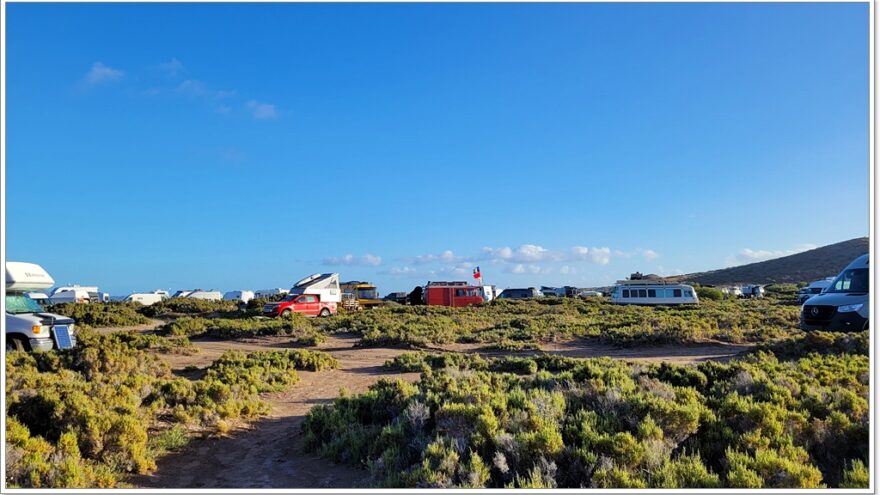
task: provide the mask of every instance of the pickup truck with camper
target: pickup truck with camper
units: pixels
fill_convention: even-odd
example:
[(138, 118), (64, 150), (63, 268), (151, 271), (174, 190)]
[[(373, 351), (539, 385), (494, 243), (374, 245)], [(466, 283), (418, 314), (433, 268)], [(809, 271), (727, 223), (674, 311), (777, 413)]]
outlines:
[(27, 292), (44, 290), (54, 286), (54, 279), (40, 266), (32, 263), (16, 262), (7, 262), (5, 266), (6, 276), (5, 315), (5, 350), (10, 351), (48, 351), (54, 349), (67, 349), (76, 346), (75, 321), (68, 317), (46, 312), (40, 304), (27, 296)]
[(317, 294), (290, 294), (278, 302), (271, 302), (264, 305), (262, 312), (263, 315), (272, 317), (279, 316), (286, 317), (293, 313), (301, 313), (306, 316), (321, 317), (326, 317), (337, 313), (337, 302), (321, 302), (321, 296)]
[(869, 255), (865, 254), (855, 259), (819, 294), (812, 296), (803, 304), (800, 314), (800, 328), (804, 330), (859, 331), (868, 329), (870, 308)]

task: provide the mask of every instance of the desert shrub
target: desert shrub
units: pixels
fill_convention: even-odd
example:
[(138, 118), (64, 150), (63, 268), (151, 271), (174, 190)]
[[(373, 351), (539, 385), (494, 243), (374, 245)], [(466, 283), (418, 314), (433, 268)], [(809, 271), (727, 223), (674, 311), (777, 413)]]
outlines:
[(109, 302), (107, 303), (83, 304), (65, 303), (50, 306), (47, 311), (73, 318), (79, 326), (102, 327), (122, 327), (142, 325), (150, 323), (150, 319), (139, 313), (138, 310), (142, 308), (141, 304), (125, 302)]
[(167, 299), (151, 305), (140, 307), (139, 311), (144, 315), (149, 317), (170, 316), (186, 314), (191, 315), (206, 315), (219, 312), (232, 312), (238, 310), (238, 301), (232, 300), (226, 300), (214, 301), (202, 299), (186, 298), (175, 297)]
[(719, 301), (724, 299), (724, 295), (719, 289), (712, 287), (706, 287), (700, 286), (695, 288), (696, 294), (701, 301)]
[(868, 356), (870, 345), (870, 338), (869, 331), (850, 333), (829, 332), (821, 331), (811, 331), (802, 333), (777, 341), (760, 345), (759, 349), (769, 351), (781, 358), (793, 358), (811, 353), (828, 354), (856, 354)]
[(232, 420), (255, 417), (268, 412), (268, 404), (258, 399), (259, 392), (279, 390), (296, 382), (296, 369), (323, 370), (339, 365), (333, 358), (323, 353), (301, 350), (287, 352), (227, 353), (210, 366), (202, 380), (191, 381), (173, 376), (165, 363), (144, 350), (157, 348), (157, 342), (185, 339), (123, 333), (99, 334), (86, 330), (80, 334), (80, 344), (74, 349), (33, 354), (14, 352), (7, 354), (6, 368), (7, 464), (10, 484), (22, 487), (114, 487), (127, 473), (145, 473), (155, 469), (156, 456), (185, 444), (190, 429), (206, 431), (228, 431)]
[(386, 363), (387, 368), (423, 372), (417, 384), (382, 382), (361, 395), (340, 397), (333, 404), (312, 409), (303, 426), (308, 449), (341, 462), (369, 467), (374, 486), (397, 487), (500, 487), (711, 488), (853, 486), (865, 481), (864, 461), (868, 450), (868, 357), (857, 354), (810, 354), (787, 362), (767, 351), (754, 353), (726, 364), (707, 362), (696, 366), (628, 364), (610, 359), (573, 359), (555, 356), (483, 358), (459, 354), (404, 353)]
[(256, 317), (238, 318), (198, 318), (182, 317), (164, 325), (159, 329), (159, 333), (169, 335), (212, 337), (222, 339), (235, 339), (269, 335), (288, 335), (307, 344), (315, 345), (323, 340), (324, 336), (313, 328), (307, 317), (298, 313), (294, 313), (287, 317), (271, 318)]

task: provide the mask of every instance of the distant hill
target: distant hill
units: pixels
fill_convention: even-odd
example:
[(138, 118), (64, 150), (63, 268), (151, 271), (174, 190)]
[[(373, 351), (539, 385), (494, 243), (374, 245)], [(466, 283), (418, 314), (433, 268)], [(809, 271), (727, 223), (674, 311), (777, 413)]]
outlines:
[(731, 285), (743, 283), (763, 284), (808, 282), (836, 275), (855, 258), (869, 252), (869, 237), (863, 237), (837, 243), (803, 252), (770, 260), (718, 270), (688, 274), (669, 278), (669, 280), (694, 282), (703, 285)]

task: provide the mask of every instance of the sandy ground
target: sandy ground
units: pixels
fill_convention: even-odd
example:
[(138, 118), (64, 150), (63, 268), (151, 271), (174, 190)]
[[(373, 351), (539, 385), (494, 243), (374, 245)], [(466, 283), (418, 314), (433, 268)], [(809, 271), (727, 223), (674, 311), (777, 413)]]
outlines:
[[(382, 363), (407, 350), (384, 348), (356, 348), (357, 336), (352, 334), (335, 334), (317, 348), (329, 353), (340, 361), (342, 369), (322, 372), (300, 372), (301, 381), (288, 390), (263, 396), (273, 407), (268, 417), (236, 430), (227, 436), (196, 439), (181, 450), (162, 457), (154, 474), (134, 477), (128, 481), (138, 488), (347, 488), (367, 485), (367, 470), (337, 464), (304, 451), (300, 428), (308, 411), (316, 405), (330, 403), (343, 387), (354, 393), (362, 392), (381, 378), (398, 378), (414, 382), (418, 380), (418, 373), (393, 373), (382, 369)], [(605, 356), (632, 361), (666, 361), (681, 364), (710, 360), (725, 361), (751, 347), (742, 345), (709, 344), (628, 348), (620, 348), (579, 339), (566, 342), (545, 344), (541, 351), (573, 357), (594, 357)], [(289, 337), (261, 337), (241, 340), (194, 339), (193, 343), (200, 348), (200, 352), (191, 356), (162, 354), (177, 374), (197, 379), (198, 372), (184, 370), (187, 366), (206, 367), (227, 350), (264, 350), (292, 348)], [(479, 352), (487, 356), (508, 354), (527, 355), (535, 351), (511, 353), (479, 351), (480, 344), (453, 344), (436, 349), (457, 352)]]

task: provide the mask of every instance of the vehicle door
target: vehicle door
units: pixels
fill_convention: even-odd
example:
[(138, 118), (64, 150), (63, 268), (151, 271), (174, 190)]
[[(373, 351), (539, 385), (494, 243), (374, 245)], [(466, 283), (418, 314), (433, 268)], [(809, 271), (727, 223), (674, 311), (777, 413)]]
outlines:
[(313, 295), (303, 295), (299, 297), (301, 312), (309, 316), (317, 316), (319, 311), (319, 305), (317, 296)]

